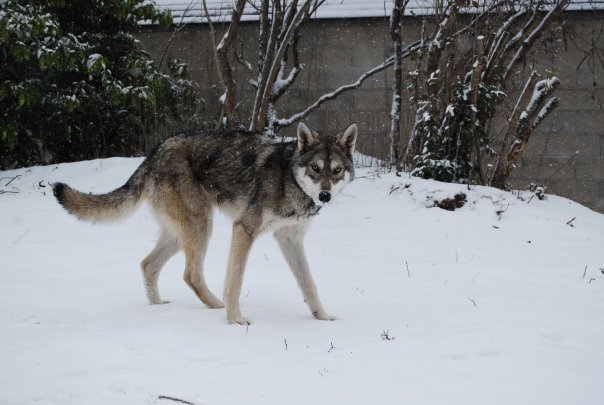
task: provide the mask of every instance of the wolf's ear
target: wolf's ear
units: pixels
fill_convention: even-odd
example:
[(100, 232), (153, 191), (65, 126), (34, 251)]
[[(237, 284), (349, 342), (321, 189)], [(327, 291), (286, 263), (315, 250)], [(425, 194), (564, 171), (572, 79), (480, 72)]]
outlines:
[(319, 143), (317, 136), (317, 134), (312, 131), (307, 125), (302, 122), (300, 122), (297, 129), (298, 145), (298, 149), (302, 151), (309, 147)]
[(357, 126), (355, 122), (347, 127), (343, 134), (339, 135), (336, 140), (336, 144), (343, 148), (350, 154), (354, 151), (357, 135)]

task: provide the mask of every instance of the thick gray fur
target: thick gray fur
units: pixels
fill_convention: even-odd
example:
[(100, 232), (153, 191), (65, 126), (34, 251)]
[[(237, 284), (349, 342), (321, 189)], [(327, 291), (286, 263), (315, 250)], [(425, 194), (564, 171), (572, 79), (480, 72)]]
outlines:
[(312, 314), (319, 319), (335, 319), (323, 310), (304, 252), (303, 238), (313, 216), (355, 177), (352, 158), (357, 132), (356, 124), (352, 124), (343, 133), (336, 136), (321, 135), (300, 123), (296, 142), (275, 142), (262, 136), (242, 131), (213, 131), (191, 136), (177, 136), (164, 141), (151, 153), (122, 187), (105, 194), (91, 194), (79, 192), (62, 183), (53, 185), (54, 195), (67, 211), (83, 221), (106, 222), (118, 219), (132, 212), (144, 198), (149, 202), (161, 226), (160, 236), (154, 249), (141, 263), (148, 300), (154, 304), (162, 303), (157, 286), (159, 272), (169, 258), (182, 249), (186, 258), (184, 280), (210, 309), (225, 306), (207, 287), (203, 273), (203, 263), (212, 227), (213, 207), (218, 207), (233, 219), (233, 235), (224, 293), (228, 323), (250, 324), (241, 314), (239, 301), (246, 261), (254, 239), (262, 232), (273, 231), (281, 249), (294, 274)]

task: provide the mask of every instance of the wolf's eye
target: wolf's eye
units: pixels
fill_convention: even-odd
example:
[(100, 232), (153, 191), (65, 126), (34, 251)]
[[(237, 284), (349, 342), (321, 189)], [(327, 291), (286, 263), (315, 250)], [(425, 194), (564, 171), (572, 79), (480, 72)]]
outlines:
[(340, 167), (336, 167), (334, 170), (335, 173), (340, 173), (342, 170), (342, 168)]
[(318, 172), (319, 170), (319, 169), (318, 165), (314, 164), (312, 164), (311, 167), (313, 170)]

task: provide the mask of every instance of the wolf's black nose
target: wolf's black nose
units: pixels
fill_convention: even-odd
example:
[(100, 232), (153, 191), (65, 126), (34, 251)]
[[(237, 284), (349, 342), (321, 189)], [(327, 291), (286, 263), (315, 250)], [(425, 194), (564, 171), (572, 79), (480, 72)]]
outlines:
[(330, 201), (331, 197), (331, 195), (329, 192), (323, 191), (319, 193), (319, 199), (320, 201), (325, 203)]

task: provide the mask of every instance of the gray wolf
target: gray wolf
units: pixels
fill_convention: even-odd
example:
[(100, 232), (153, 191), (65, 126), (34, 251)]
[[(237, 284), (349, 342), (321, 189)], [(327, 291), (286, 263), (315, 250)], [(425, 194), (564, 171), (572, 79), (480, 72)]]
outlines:
[(357, 135), (357, 125), (352, 123), (343, 133), (333, 136), (318, 133), (301, 122), (297, 130), (297, 141), (275, 142), (263, 136), (238, 130), (206, 132), (191, 136), (180, 135), (168, 139), (153, 150), (122, 187), (105, 194), (88, 194), (73, 189), (63, 183), (53, 184), (53, 193), (60, 204), (71, 214), (82, 220), (98, 223), (119, 219), (132, 212), (143, 199), (149, 202), (161, 229), (157, 244), (141, 264), (146, 293), (150, 304), (166, 303), (160, 297), (157, 284), (160, 271), (169, 259), (182, 249), (186, 259), (184, 280), (204, 304), (211, 308), (221, 308), (226, 305), (210, 291), (204, 278), (203, 263), (211, 232), (214, 206), (223, 211), (233, 219), (232, 237), (223, 297), (226, 304), (227, 322), (245, 324), (251, 323), (241, 313), (239, 301), (247, 258), (253, 243), (260, 233), (272, 231), (313, 316), (321, 320), (335, 320), (323, 309), (304, 251), (303, 238), (313, 218), (324, 204), (332, 200), (354, 177), (352, 157)]

